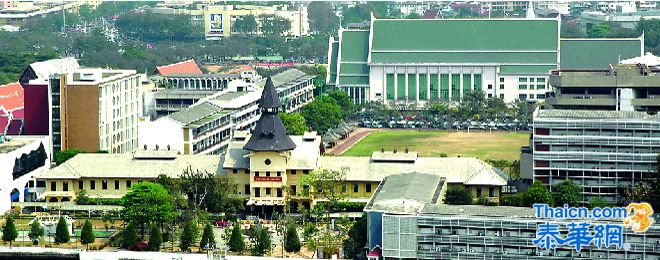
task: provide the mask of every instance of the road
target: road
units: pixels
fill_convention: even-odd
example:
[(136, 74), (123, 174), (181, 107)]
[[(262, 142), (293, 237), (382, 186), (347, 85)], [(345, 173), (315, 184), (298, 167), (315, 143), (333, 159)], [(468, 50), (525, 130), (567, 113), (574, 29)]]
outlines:
[(327, 152), (332, 155), (340, 155), (350, 148), (356, 143), (369, 134), (373, 132), (378, 131), (378, 129), (368, 128), (357, 128), (350, 134), (348, 138), (341, 140), (331, 151)]

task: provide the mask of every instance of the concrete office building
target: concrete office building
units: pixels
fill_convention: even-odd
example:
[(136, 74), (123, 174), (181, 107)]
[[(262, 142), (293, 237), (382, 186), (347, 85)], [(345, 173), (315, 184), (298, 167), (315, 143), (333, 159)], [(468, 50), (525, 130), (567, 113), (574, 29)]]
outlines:
[(133, 151), (137, 148), (137, 123), (142, 111), (140, 87), (141, 83), (139, 75), (133, 70), (89, 69), (77, 69), (68, 73), (56, 75), (49, 78), (50, 105), (51, 109), (50, 117), (51, 127), (50, 133), (53, 152), (68, 149), (77, 149), (89, 152), (93, 152), (101, 150), (111, 153), (123, 153)]
[(550, 186), (559, 182), (570, 179), (583, 186), (583, 201), (587, 202), (593, 198), (600, 197), (615, 203), (622, 203), (624, 189), (639, 182), (651, 180), (656, 174), (657, 155), (660, 151), (660, 118), (657, 114), (660, 104), (655, 98), (660, 96), (660, 79), (656, 71), (643, 64), (612, 65), (610, 69), (602, 70), (586, 70), (554, 71), (550, 77), (549, 83), (553, 86), (554, 92), (546, 101), (547, 106), (534, 112), (533, 130), (530, 144), (532, 149), (526, 149), (522, 157), (530, 167), (524, 167), (523, 177), (536, 179)]
[[(614, 246), (598, 248), (594, 245), (582, 247), (581, 252), (576, 252), (574, 247), (563, 245), (549, 251), (538, 248), (533, 242), (536, 237), (538, 225), (548, 221), (544, 219), (537, 219), (533, 208), (501, 206), (453, 205), (442, 204), (447, 179), (436, 176), (418, 173), (410, 173), (390, 176), (384, 179), (363, 210), (367, 213), (367, 246), (371, 252), (384, 259), (566, 259), (656, 259), (660, 258), (657, 246), (660, 241), (660, 228), (653, 226), (644, 233), (633, 233), (630, 229), (624, 228), (624, 243), (630, 243), (630, 250), (618, 249)], [(559, 231), (566, 234), (565, 224), (575, 220), (557, 220), (560, 226)], [(601, 221), (589, 221), (593, 224), (608, 223)], [(622, 224), (621, 220), (613, 223), (611, 224)]]
[[(521, 100), (531, 101), (544, 100), (546, 92), (550, 90), (547, 80), (550, 71), (558, 68), (571, 69), (588, 67), (603, 68), (620, 60), (643, 55), (643, 38), (607, 40), (577, 39), (559, 39), (560, 24), (558, 18), (518, 19), (377, 19), (372, 17), (369, 29), (350, 30), (340, 29), (338, 39), (330, 38), (328, 57), (329, 63), (327, 84), (346, 91), (356, 104), (377, 101), (392, 105), (404, 105), (415, 104), (420, 106), (432, 101), (443, 100), (459, 101), (468, 93), (481, 90), (487, 98), (501, 98), (506, 102)], [(593, 56), (599, 57), (589, 62)]]

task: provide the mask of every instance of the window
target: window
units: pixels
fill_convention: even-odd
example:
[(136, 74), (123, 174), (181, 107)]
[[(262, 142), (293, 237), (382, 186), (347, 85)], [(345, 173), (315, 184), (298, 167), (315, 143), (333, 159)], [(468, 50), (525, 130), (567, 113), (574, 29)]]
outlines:
[(90, 180), (90, 189), (94, 190), (96, 188), (95, 184), (95, 180)]
[(537, 99), (545, 99), (545, 94), (538, 94), (537, 97)]
[(482, 195), (482, 190), (479, 186), (476, 190), (477, 194), (477, 197), (481, 197)]
[(291, 185), (290, 190), (291, 188), (291, 195), (296, 195), (297, 191), (297, 189), (296, 185)]
[(126, 183), (126, 185), (127, 189), (131, 187), (132, 185), (132, 184), (131, 180), (127, 180)]
[(495, 197), (495, 189), (494, 187), (490, 187), (489, 190), (489, 197)]
[(534, 99), (535, 95), (533, 94), (529, 94), (528, 98), (530, 99)]
[(303, 170), (304, 175), (305, 174), (309, 174), (309, 170)]
[(102, 180), (102, 188), (103, 190), (107, 190), (108, 186), (107, 184), (107, 180)]
[(294, 175), (296, 174), (296, 170), (291, 170), (291, 174)]
[(80, 180), (78, 182), (78, 188), (79, 190), (83, 190), (84, 188), (84, 181)]
[(499, 98), (504, 99), (504, 94), (501, 94), (500, 93)]
[(68, 183), (69, 185), (68, 181), (64, 181), (63, 184), (63, 191), (68, 191)]
[(238, 172), (238, 170), (236, 169), (232, 169), (232, 172), (235, 174), (239, 173)]
[(520, 84), (518, 85), (519, 89), (527, 89), (527, 85), (525, 84)]
[(115, 180), (114, 182), (115, 190), (121, 189), (120, 188), (120, 184), (119, 180)]
[(259, 172), (257, 171), (255, 171), (254, 176), (257, 177), (259, 176)]
[(493, 87), (493, 85), (492, 84), (488, 84), (488, 87), (487, 87), (490, 91)]
[(260, 197), (260, 188), (254, 188), (254, 193), (255, 197)]
[(304, 185), (303, 187), (303, 191), (305, 194), (309, 194), (309, 186), (308, 185)]
[(282, 197), (282, 189), (280, 188), (276, 188), (276, 196), (278, 197)]
[(504, 84), (500, 84), (499, 87), (500, 90), (503, 90), (504, 88)]
[(518, 81), (520, 83), (527, 83), (527, 78), (519, 78)]
[(244, 193), (247, 195), (251, 194), (250, 193), (250, 186), (249, 184), (245, 184), (244, 189)]
[(271, 193), (271, 188), (265, 188), (265, 191), (266, 195), (270, 195)]
[(342, 184), (342, 188), (341, 191), (342, 193), (346, 193), (347, 191), (347, 186), (344, 182), (344, 184)]
[(367, 183), (366, 182), (365, 187), (366, 192), (371, 192), (371, 183)]
[(531, 83), (535, 82), (535, 78), (529, 78), (529, 82)]
[(500, 77), (502, 78), (499, 78), (499, 82), (502, 83), (504, 82), (504, 78)]
[(355, 193), (359, 192), (359, 185), (357, 183), (353, 183), (353, 192)]
[(492, 98), (493, 95), (490, 93), (488, 94), (488, 98)]
[(538, 84), (537, 87), (537, 89), (545, 89), (545, 85), (543, 84)]
[(266, 171), (266, 175), (264, 176), (270, 177), (270, 171)]
[(57, 189), (57, 186), (55, 181), (51, 181), (50, 187), (51, 189), (49, 190), (54, 191), (58, 190)]
[(545, 83), (545, 78), (537, 78), (537, 83)]
[(519, 99), (522, 100), (528, 99), (527, 98), (527, 94), (519, 94)]
[(276, 176), (281, 176), (281, 172), (279, 171), (277, 171), (276, 174)]

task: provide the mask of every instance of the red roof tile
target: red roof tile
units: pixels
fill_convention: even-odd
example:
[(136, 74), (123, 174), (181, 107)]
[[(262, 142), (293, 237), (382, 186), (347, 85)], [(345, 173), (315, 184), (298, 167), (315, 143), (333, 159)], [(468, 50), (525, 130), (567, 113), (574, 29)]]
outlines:
[(194, 60), (190, 60), (155, 68), (154, 74), (158, 74), (164, 76), (175, 74), (204, 74), (201, 70), (197, 65)]
[(9, 112), (19, 109), (23, 109), (24, 105), (23, 101), (17, 94), (13, 94), (13, 95), (5, 97), (0, 97), (0, 106), (2, 106)]
[(11, 112), (13, 118), (16, 119), (24, 119), (24, 109), (18, 109)]
[(23, 91), (23, 87), (17, 82), (13, 83), (12, 83), (5, 85), (1, 85), (0, 88), (0, 97), (9, 96), (16, 94), (23, 100), (23, 96), (24, 92)]
[(4, 116), (0, 116), (0, 134), (4, 134), (6, 131), (7, 127), (9, 124), (9, 118)]

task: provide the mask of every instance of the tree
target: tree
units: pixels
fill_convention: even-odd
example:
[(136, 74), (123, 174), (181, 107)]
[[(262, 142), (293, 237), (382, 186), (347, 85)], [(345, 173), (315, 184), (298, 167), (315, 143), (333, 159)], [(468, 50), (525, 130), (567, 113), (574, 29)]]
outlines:
[(334, 34), (339, 27), (339, 18), (335, 14), (333, 10), (332, 3), (324, 1), (312, 1), (308, 6), (308, 14), (310, 27), (311, 31), (321, 34)]
[(343, 117), (342, 108), (338, 105), (337, 101), (326, 95), (323, 95), (303, 107), (301, 111), (301, 114), (305, 119), (308, 125), (312, 130), (317, 131), (322, 134), (326, 132), (329, 129), (340, 123)]
[(270, 14), (263, 14), (258, 17), (261, 21), (261, 30), (264, 35), (276, 35), (278, 36), (291, 29), (291, 21), (288, 20), (278, 15)]
[(213, 231), (213, 229), (210, 223), (206, 223), (205, 227), (204, 228), (200, 242), (200, 249), (205, 249), (210, 248), (215, 245), (215, 237)]
[(597, 24), (593, 24), (592, 28), (589, 30), (587, 32), (588, 37), (593, 38), (604, 38), (609, 34), (614, 31), (614, 30), (610, 24), (606, 23), (599, 23)]
[(70, 240), (70, 233), (67, 222), (66, 221), (62, 215), (57, 222), (55, 237), (54, 240), (56, 244), (64, 243), (68, 243)]
[(542, 183), (538, 181), (534, 181), (534, 183), (529, 187), (525, 193), (523, 201), (525, 206), (530, 207), (534, 204), (546, 204), (553, 205), (553, 198), (551, 194), (546, 187)]
[(562, 21), (560, 34), (562, 38), (583, 38), (585, 37), (585, 33), (583, 32), (579, 22), (575, 20), (570, 20), (572, 21)]
[(371, 13), (367, 4), (360, 4), (344, 9), (343, 11), (342, 20), (341, 24), (357, 23), (370, 20), (370, 17)]
[(30, 240), (35, 241), (38, 243), (38, 240), (42, 237), (44, 233), (44, 229), (40, 223), (36, 218), (30, 225), (30, 231), (28, 234), (28, 238), (29, 236)]
[(131, 248), (136, 245), (139, 240), (136, 225), (133, 223), (129, 222), (129, 223), (126, 227), (121, 233), (122, 237), (121, 244), (122, 248), (126, 248), (127, 249)]
[(179, 246), (182, 251), (190, 251), (190, 248), (193, 244), (196, 239), (196, 235), (195, 237), (197, 227), (193, 220), (188, 220), (184, 225), (183, 232), (181, 233), (180, 242)]
[(254, 33), (257, 29), (257, 24), (256, 19), (254, 15), (246, 15), (238, 18), (236, 20), (233, 25), (234, 29), (238, 32), (240, 32), (246, 34), (250, 34)]
[(446, 192), (445, 199), (445, 204), (460, 205), (468, 205), (473, 203), (473, 196), (471, 191), (463, 186), (459, 185), (453, 186), (448, 187)]
[(7, 242), (7, 240), (10, 244), (10, 249), (13, 241), (17, 238), (18, 234), (18, 232), (14, 223), (13, 217), (10, 215), (8, 215), (4, 226), (2, 230), (2, 237), (3, 241)]
[(412, 12), (414, 13), (411, 13), (404, 18), (408, 19), (420, 19), (423, 17), (420, 14), (416, 13)]
[(363, 213), (362, 217), (353, 223), (351, 227), (348, 232), (348, 239), (344, 240), (343, 245), (344, 257), (347, 258), (357, 259), (357, 256), (362, 253), (362, 249), (367, 242), (367, 216)]
[(263, 256), (271, 251), (271, 240), (267, 228), (262, 226), (256, 228), (252, 234), (254, 237), (255, 242), (251, 248), (251, 252), (252, 256)]
[(327, 211), (328, 217), (330, 213), (335, 207), (338, 202), (346, 198), (347, 194), (345, 190), (346, 184), (346, 173), (347, 169), (343, 169), (338, 171), (328, 169), (320, 168), (311, 173), (300, 177), (300, 184), (304, 187), (309, 187), (313, 190), (303, 188), (303, 195), (310, 196), (327, 201), (328, 207)]
[(245, 243), (241, 230), (239, 221), (236, 221), (233, 226), (232, 232), (228, 243), (230, 251), (239, 253), (245, 250)]
[(151, 225), (149, 237), (149, 248), (147, 248), (151, 251), (159, 251), (163, 240), (162, 234), (157, 224), (153, 223)]
[(145, 225), (149, 223), (163, 223), (168, 220), (173, 219), (176, 215), (172, 206), (173, 200), (166, 190), (159, 184), (148, 182), (142, 182), (133, 185), (127, 193), (121, 199), (123, 208), (121, 214), (124, 220), (130, 223), (140, 225), (142, 238), (144, 238), (145, 230)]
[(295, 113), (287, 114), (289, 113), (280, 112), (279, 115), (289, 135), (301, 135), (309, 129), (306, 125), (305, 118), (299, 113)]
[(596, 197), (589, 200), (589, 204), (588, 205), (590, 209), (597, 207), (601, 208), (610, 207), (614, 206), (614, 204), (608, 201), (601, 197)]
[(341, 90), (336, 89), (329, 92), (328, 91), (328, 96), (333, 99), (334, 99), (341, 109), (343, 113), (342, 117), (346, 117), (348, 115), (353, 113), (356, 108), (355, 104), (353, 102), (350, 97), (345, 91), (341, 91)]
[(569, 179), (559, 183), (552, 186), (552, 194), (554, 205), (558, 206), (562, 206), (565, 204), (575, 207), (579, 206), (582, 196), (582, 187), (578, 184)]
[(55, 153), (55, 161), (56, 165), (59, 165), (63, 163), (73, 157), (79, 153), (83, 153), (83, 151), (75, 149), (70, 149), (66, 150), (58, 151)]
[(87, 249), (89, 249), (88, 244), (93, 243), (94, 243), (95, 239), (95, 236), (93, 232), (93, 229), (91, 221), (87, 220), (86, 220), (81, 231), (80, 237), (81, 241), (81, 243), (87, 245)]
[(287, 225), (287, 226), (285, 238), (285, 242), (284, 247), (287, 252), (296, 252), (300, 251), (301, 247), (301, 246), (298, 234), (296, 229), (296, 225), (293, 223), (291, 223)]

